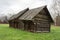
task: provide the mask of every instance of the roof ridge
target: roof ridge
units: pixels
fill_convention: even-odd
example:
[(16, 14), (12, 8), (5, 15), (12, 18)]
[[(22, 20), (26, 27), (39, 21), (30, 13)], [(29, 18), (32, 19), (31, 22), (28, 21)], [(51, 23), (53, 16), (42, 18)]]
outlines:
[(17, 18), (21, 17), (23, 14), (29, 10), (29, 8), (25, 8), (27, 9), (19, 16)]

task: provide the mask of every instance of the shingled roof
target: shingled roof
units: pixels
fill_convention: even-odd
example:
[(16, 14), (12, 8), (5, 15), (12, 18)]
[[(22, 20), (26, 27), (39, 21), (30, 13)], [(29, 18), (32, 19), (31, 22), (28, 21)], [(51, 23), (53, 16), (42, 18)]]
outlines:
[(21, 11), (17, 14), (13, 15), (10, 19), (11, 20), (18, 18), (22, 15), (27, 11), (30, 9), (28, 8), (25, 9)]
[(38, 8), (32, 9), (23, 14), (19, 19), (30, 20), (41, 11), (44, 7), (40, 7)]
[(32, 18), (33, 18), (40, 12), (42, 11), (40, 10), (44, 10), (48, 13), (47, 14), (52, 21), (53, 21), (53, 20), (47, 8), (47, 6), (44, 6), (40, 7), (29, 10), (25, 13), (18, 19), (23, 20), (32, 20)]
[(12, 16), (10, 19), (10, 20), (17, 19), (17, 18), (21, 20), (31, 20), (39, 13), (43, 10), (46, 12), (47, 12), (47, 14), (51, 20), (52, 22), (53, 20), (47, 8), (47, 6), (43, 6), (36, 8), (28, 10), (30, 9), (28, 8), (27, 8), (21, 11), (17, 14)]

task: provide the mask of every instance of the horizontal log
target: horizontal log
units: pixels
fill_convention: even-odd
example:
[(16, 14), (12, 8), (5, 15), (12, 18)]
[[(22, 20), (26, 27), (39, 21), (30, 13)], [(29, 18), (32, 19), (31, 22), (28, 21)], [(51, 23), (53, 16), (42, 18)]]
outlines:
[(48, 19), (48, 16), (44, 15), (36, 15), (35, 18), (43, 18), (46, 19), (44, 18)]

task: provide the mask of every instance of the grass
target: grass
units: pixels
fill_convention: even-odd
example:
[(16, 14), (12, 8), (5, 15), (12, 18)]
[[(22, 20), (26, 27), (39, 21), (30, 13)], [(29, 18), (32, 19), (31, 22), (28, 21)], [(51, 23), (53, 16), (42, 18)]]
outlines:
[(9, 28), (9, 25), (7, 24), (0, 24), (0, 40), (60, 40), (60, 27), (56, 26), (53, 26), (52, 24), (51, 28), (51, 32), (49, 33), (32, 33), (20, 30), (19, 29)]

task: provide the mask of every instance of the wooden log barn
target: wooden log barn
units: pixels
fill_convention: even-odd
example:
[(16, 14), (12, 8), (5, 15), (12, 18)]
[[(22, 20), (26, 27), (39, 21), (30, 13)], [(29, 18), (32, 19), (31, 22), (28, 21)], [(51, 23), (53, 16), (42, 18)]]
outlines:
[(50, 32), (51, 22), (53, 22), (52, 18), (47, 8), (47, 6), (43, 6), (36, 8), (28, 10), (30, 9), (28, 8), (23, 10), (17, 14), (12, 16), (9, 21), (9, 23), (10, 27), (17, 28), (19, 29), (28, 31), (33, 32)]

